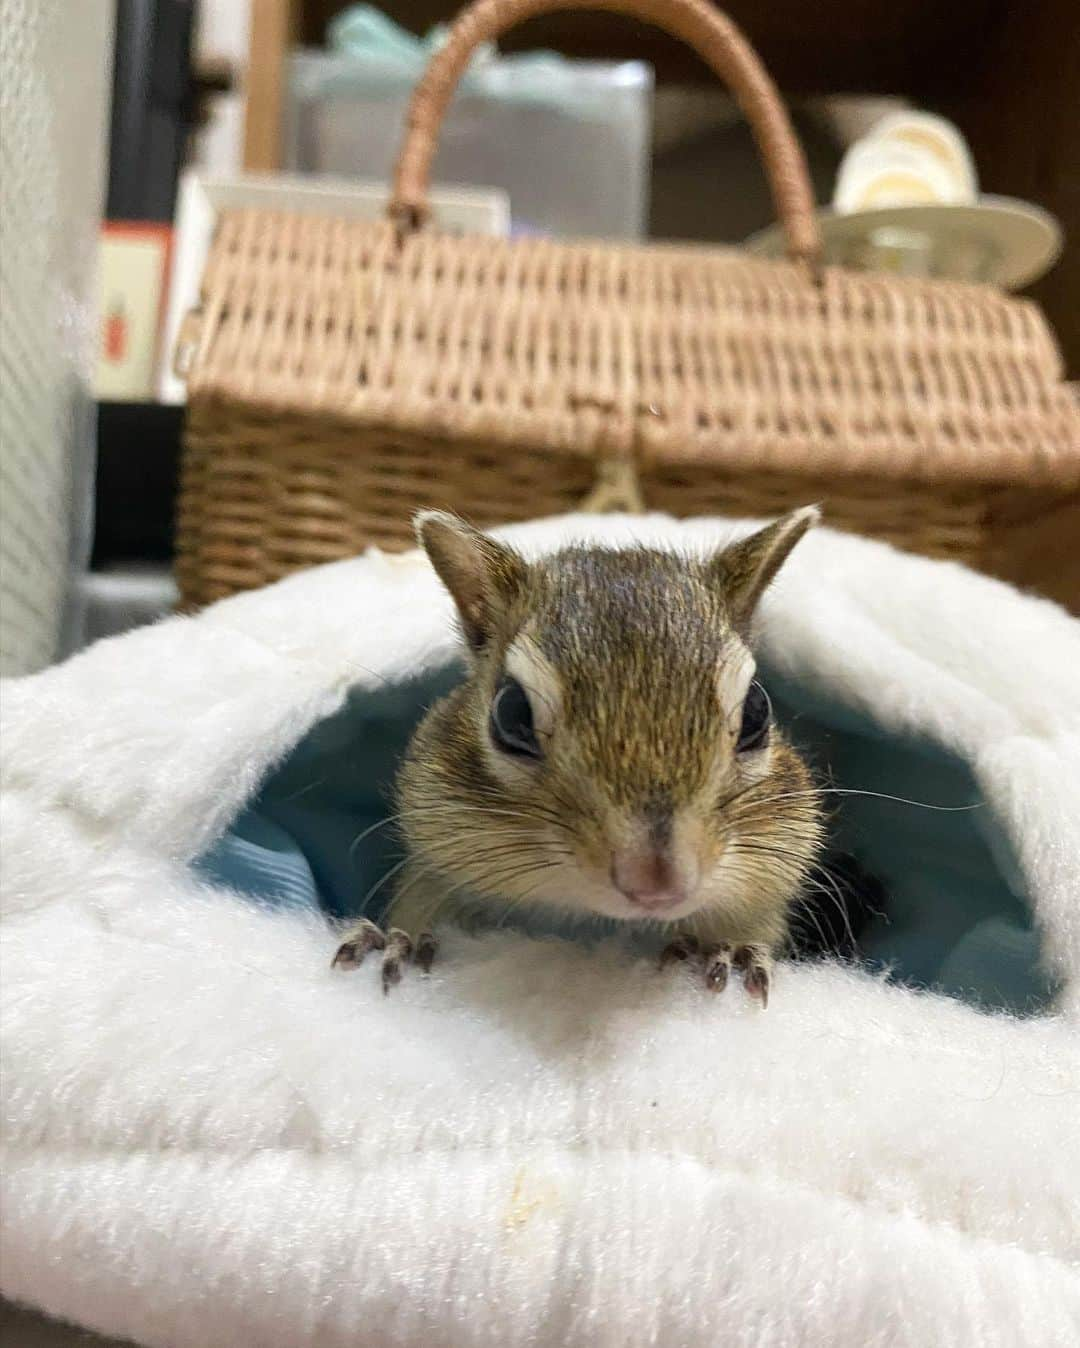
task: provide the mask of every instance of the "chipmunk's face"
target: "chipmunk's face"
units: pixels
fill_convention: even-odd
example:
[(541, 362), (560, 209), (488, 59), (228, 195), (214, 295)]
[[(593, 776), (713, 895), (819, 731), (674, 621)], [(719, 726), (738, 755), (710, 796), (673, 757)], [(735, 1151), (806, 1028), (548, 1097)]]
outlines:
[(435, 516), (422, 528), (425, 545), (456, 599), (474, 659), (471, 680), (425, 722), (402, 780), (403, 813), (412, 846), (457, 885), (506, 902), (537, 902), (629, 921), (674, 922), (721, 910), (733, 934), (761, 936), (763, 911), (775, 908), (778, 924), (818, 846), (818, 804), (805, 768), (773, 725), (770, 704), (740, 630), (767, 580), (810, 521), (800, 515), (705, 563), (653, 550), (572, 549), (532, 565), (447, 517)]

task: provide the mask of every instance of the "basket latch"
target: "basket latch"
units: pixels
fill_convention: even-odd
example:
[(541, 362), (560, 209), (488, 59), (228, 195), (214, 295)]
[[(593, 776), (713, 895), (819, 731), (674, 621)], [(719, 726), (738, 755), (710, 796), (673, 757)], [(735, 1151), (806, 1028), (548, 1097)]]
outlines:
[(622, 512), (641, 514), (646, 510), (635, 462), (629, 454), (615, 457), (603, 457), (598, 460), (594, 485), (582, 500), (581, 507), (584, 511), (595, 513)]

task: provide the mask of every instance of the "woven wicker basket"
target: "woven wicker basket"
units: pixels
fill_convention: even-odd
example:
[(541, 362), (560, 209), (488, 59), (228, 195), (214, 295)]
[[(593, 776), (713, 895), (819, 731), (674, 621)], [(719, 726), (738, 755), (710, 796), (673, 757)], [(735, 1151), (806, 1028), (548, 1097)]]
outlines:
[(1061, 377), (1059, 354), (1039, 311), (989, 288), (879, 277), (823, 267), (806, 165), (777, 92), (737, 28), (702, 0), (591, 0), (591, 5), (652, 21), (688, 41), (730, 85), (754, 130), (789, 243), (790, 262), (755, 261), (731, 250), (460, 238), (424, 227), (428, 176), (441, 118), (474, 48), (525, 17), (571, 6), (564, 0), (480, 0), (463, 13), (415, 91), (386, 221), (370, 222), (255, 210), (226, 212), (220, 221), (188, 343), (189, 411), (179, 516), (177, 569), (183, 601), (190, 607), (377, 544), (393, 549), (411, 544), (410, 514), (421, 505), (454, 508), (484, 526), (592, 504), (699, 514), (769, 515), (810, 500), (823, 501), (830, 524), (1060, 590), (1076, 581), (1076, 548), (1066, 542), (1049, 575), (1039, 575), (1041, 548), (1014, 544), (1044, 527), (1069, 540), (1080, 525), (1080, 409)]

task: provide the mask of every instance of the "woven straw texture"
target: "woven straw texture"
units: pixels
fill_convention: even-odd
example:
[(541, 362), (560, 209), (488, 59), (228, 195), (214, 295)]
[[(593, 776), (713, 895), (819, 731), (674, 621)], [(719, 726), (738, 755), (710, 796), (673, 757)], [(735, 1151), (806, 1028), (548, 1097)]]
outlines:
[[(814, 499), (823, 501), (829, 523), (1000, 571), (999, 502), (1029, 493), (1042, 510), (1076, 499), (1080, 483), (1080, 409), (1064, 384), (1052, 336), (1036, 308), (987, 288), (886, 278), (813, 267), (813, 224), (797, 181), (803, 159), (791, 137), (781, 174), (766, 160), (795, 261), (755, 261), (730, 250), (459, 238), (418, 226), (438, 108), (432, 113), (432, 78), (443, 108), (482, 9), (489, 15), (480, 36), (507, 27), (506, 6), (484, 0), (458, 22), (473, 25), (446, 46), (417, 92), (388, 221), (369, 222), (260, 211), (228, 211), (219, 223), (192, 337), (186, 458), (181, 500), (178, 572), (184, 601), (192, 606), (373, 544), (407, 546), (413, 509), (434, 505), (457, 509), (482, 525), (577, 507), (596, 479), (623, 476), (610, 501), (635, 502), (633, 472), (645, 505), (679, 514), (767, 514)], [(697, 0), (676, 0), (682, 10), (711, 25), (714, 13)]]

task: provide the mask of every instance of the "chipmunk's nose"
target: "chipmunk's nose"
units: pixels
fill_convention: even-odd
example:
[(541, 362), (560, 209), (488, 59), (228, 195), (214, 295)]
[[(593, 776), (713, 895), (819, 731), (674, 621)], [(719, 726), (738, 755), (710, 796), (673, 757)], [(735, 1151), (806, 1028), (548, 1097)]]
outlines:
[(628, 899), (630, 903), (646, 912), (657, 913), (677, 906), (690, 897), (697, 884), (697, 868), (687, 860), (677, 860), (668, 849), (651, 846), (618, 849), (612, 854), (611, 879), (614, 887)]

